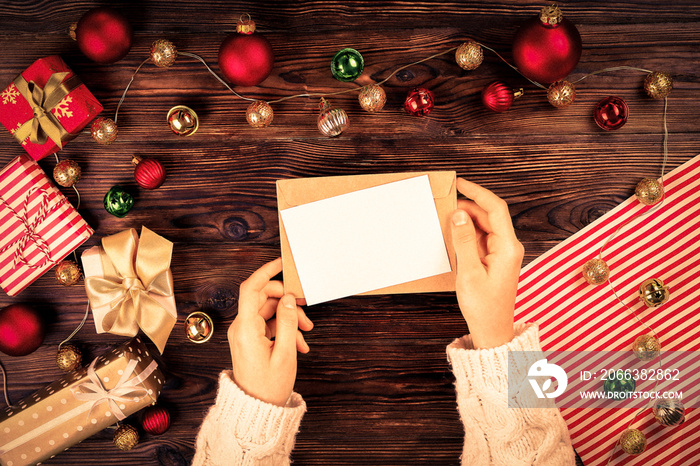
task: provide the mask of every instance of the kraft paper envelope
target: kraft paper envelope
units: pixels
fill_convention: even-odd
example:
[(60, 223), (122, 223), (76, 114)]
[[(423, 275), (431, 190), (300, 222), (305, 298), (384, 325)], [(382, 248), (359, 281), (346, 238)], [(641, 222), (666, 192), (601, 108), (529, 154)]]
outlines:
[(292, 179), (277, 181), (277, 190), (281, 246), (285, 292), (293, 294), (298, 297), (304, 297), (303, 291), (281, 215), (283, 210), (340, 195), (425, 175), (428, 177), (452, 271), (374, 290), (361, 294), (390, 294), (455, 291), (456, 265), (454, 252), (451, 242), (449, 216), (456, 208), (456, 173), (452, 171), (436, 171), (434, 172), (423, 172), (365, 175)]

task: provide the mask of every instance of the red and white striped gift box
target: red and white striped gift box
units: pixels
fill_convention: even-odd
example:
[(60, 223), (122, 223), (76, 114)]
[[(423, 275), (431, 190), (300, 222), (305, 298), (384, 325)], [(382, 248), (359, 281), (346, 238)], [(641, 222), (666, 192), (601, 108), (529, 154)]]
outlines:
[[(664, 176), (665, 198), (662, 206), (624, 226), (604, 250), (603, 257), (610, 267), (612, 283), (621, 300), (657, 333), (664, 351), (700, 351), (700, 219), (700, 155)], [(542, 345), (545, 350), (598, 351), (629, 351), (634, 338), (648, 332), (619, 302), (608, 285), (590, 286), (582, 278), (581, 269), (586, 261), (597, 256), (602, 245), (618, 228), (640, 213), (651, 209), (632, 197), (601, 218), (535, 260), (522, 270), (516, 303), (516, 321), (533, 321), (539, 323)], [(632, 427), (642, 430), (647, 438), (647, 450), (638, 456), (628, 456), (617, 446), (610, 465), (643, 466), (659, 466), (700, 464), (700, 418), (695, 417), (692, 408), (686, 408), (686, 422), (678, 427), (664, 427), (657, 423), (649, 408), (638, 417)], [(578, 409), (561, 409), (568, 425), (574, 446), (586, 466), (605, 465), (622, 432), (633, 418), (636, 409)], [(670, 287), (671, 299), (658, 308), (648, 309), (639, 299), (639, 284), (651, 277), (659, 278)], [(683, 400), (686, 407), (697, 399), (700, 386), (690, 392), (684, 391)], [(696, 370), (679, 361), (664, 360), (663, 366)]]
[(8, 295), (13, 296), (21, 291), (92, 236), (93, 231), (58, 189), (54, 187), (37, 163), (26, 154), (14, 159), (0, 171), (0, 285)]

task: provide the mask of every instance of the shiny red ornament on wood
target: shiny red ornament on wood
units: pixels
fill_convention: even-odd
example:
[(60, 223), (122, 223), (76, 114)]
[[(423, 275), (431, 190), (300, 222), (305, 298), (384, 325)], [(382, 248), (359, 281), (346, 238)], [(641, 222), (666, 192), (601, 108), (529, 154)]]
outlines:
[(407, 95), (404, 105), (404, 110), (410, 114), (416, 116), (424, 116), (430, 113), (434, 106), (434, 98), (432, 93), (427, 88), (418, 87), (411, 90)]
[(170, 426), (171, 420), (169, 412), (161, 406), (150, 406), (143, 411), (142, 420), (142, 426), (145, 432), (155, 435), (160, 435), (166, 432)]
[(594, 119), (597, 125), (602, 129), (607, 131), (620, 129), (625, 124), (628, 118), (628, 107), (625, 101), (619, 97), (611, 96), (600, 101), (596, 106), (594, 112)]
[(34, 309), (26, 305), (20, 304), (12, 304), (0, 310), (0, 351), (11, 356), (22, 356), (27, 355), (35, 351), (43, 342), (45, 334), (45, 324), (38, 312)]
[(231, 34), (225, 38), (220, 47), (218, 57), (219, 67), (226, 78), (233, 84), (237, 86), (256, 86), (268, 77), (273, 68), (274, 56), (271, 45), (265, 37), (255, 32), (255, 23), (249, 19), (245, 20), (242, 17), (237, 26), (237, 33)]
[(582, 52), (582, 44), (580, 35), (575, 25), (563, 17), (557, 6), (544, 7), (539, 15), (529, 20), (522, 25), (515, 36), (512, 49), (514, 62), (521, 73), (528, 78), (542, 84), (548, 84), (563, 79), (571, 73), (578, 63)]
[(138, 185), (145, 189), (155, 189), (161, 186), (165, 180), (166, 174), (164, 167), (159, 161), (148, 158), (143, 159), (137, 156), (133, 156), (132, 162), (135, 166), (134, 171), (134, 178)]
[(522, 88), (515, 90), (500, 81), (494, 81), (487, 86), (482, 92), (482, 103), (486, 108), (495, 112), (505, 112), (511, 107), (514, 100), (522, 95), (523, 91)]
[(109, 64), (118, 61), (128, 54), (131, 47), (133, 35), (132, 29), (126, 18), (115, 9), (107, 7), (98, 7), (90, 10), (82, 16), (77, 25), (75, 32), (77, 43), (82, 53), (95, 62), (102, 64)]

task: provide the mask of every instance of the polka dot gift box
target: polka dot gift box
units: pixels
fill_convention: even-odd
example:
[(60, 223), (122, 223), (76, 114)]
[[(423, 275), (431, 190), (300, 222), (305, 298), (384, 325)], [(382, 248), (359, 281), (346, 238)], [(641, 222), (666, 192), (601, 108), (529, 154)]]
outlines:
[(122, 419), (155, 402), (161, 391), (164, 377), (143, 342), (137, 337), (96, 358), (91, 364), (67, 375), (14, 405), (0, 411), (0, 463), (4, 466), (16, 466), (37, 464), (76, 444)]

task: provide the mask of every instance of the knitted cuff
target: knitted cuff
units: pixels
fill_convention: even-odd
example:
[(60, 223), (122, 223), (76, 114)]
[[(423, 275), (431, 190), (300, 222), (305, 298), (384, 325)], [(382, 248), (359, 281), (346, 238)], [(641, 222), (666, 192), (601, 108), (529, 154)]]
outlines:
[(212, 421), (228, 426), (234, 426), (232, 433), (244, 449), (255, 450), (261, 447), (267, 450), (278, 450), (291, 451), (302, 418), (306, 410), (306, 405), (301, 396), (296, 393), (292, 394), (285, 407), (276, 406), (259, 400), (248, 395), (239, 388), (232, 379), (232, 370), (221, 372), (219, 380), (219, 388), (215, 405), (216, 409), (216, 418)]
[(522, 324), (514, 325), (515, 338), (508, 343), (495, 348), (481, 349), (474, 349), (470, 334), (457, 339), (447, 347), (447, 353), (448, 359), (452, 365), (458, 388), (468, 396), (473, 392), (496, 391), (504, 394), (508, 392), (508, 375), (509, 353), (514, 351), (527, 352), (528, 357), (511, 358), (511, 373), (526, 375), (531, 364), (538, 360), (541, 350), (537, 325), (532, 323)]

